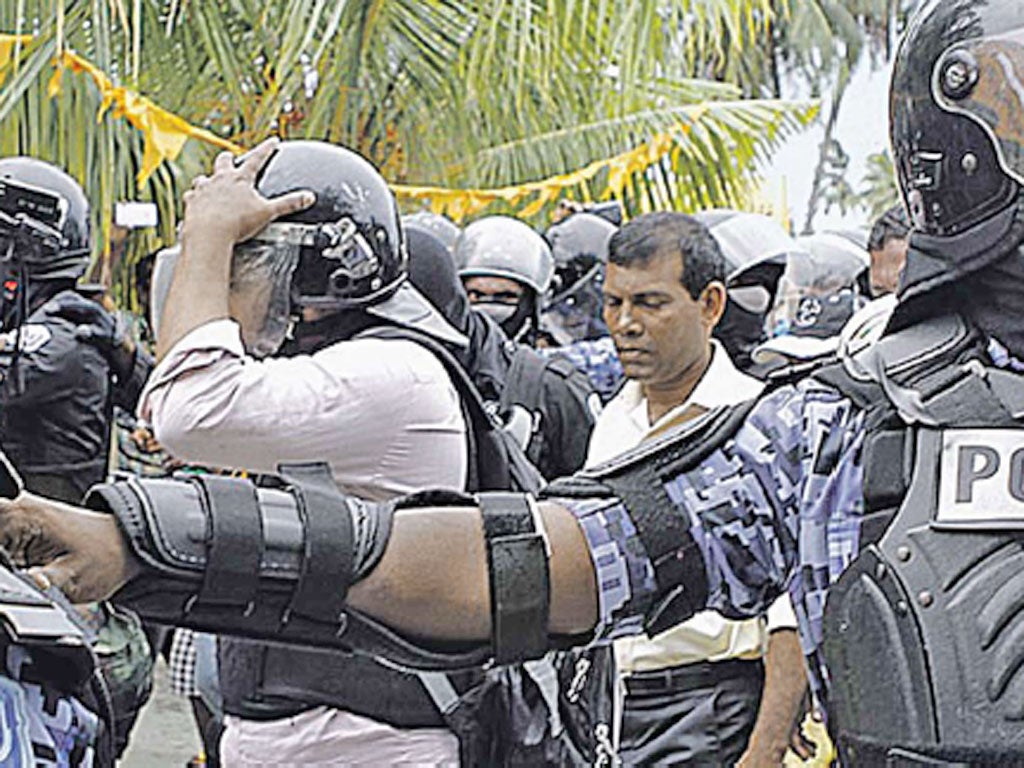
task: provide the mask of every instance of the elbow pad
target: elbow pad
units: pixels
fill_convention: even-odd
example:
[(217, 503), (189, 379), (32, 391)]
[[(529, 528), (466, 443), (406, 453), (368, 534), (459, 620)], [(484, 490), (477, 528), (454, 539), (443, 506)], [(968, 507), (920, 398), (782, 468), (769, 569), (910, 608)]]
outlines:
[(419, 645), (345, 605), (348, 588), (369, 573), (381, 558), (390, 535), (394, 504), (364, 502), (339, 492), (326, 464), (281, 466), (274, 486), (258, 486), (249, 480), (211, 475), (184, 475), (163, 479), (131, 479), (95, 486), (86, 497), (86, 506), (115, 514), (134, 554), (147, 567), (112, 598), (150, 620), (217, 633), (304, 645), (332, 647), (390, 661), (408, 669), (443, 670), (478, 666), (490, 657), (486, 650), (439, 650)]

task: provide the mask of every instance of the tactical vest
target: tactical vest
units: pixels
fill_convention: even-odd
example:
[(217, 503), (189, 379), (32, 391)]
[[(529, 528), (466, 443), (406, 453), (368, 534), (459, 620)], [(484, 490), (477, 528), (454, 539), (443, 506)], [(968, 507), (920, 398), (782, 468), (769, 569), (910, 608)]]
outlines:
[(885, 338), (868, 350), (814, 375), (834, 386), (865, 410), (866, 432), (863, 459), (866, 521), (858, 557), (830, 590), (824, 617), (824, 655), (829, 672), (828, 701), (829, 724), (846, 765), (933, 766), (1021, 765), (1024, 760), (1024, 514), (1024, 376), (990, 367), (982, 340), (958, 317), (951, 316), (916, 325)]
[[(1024, 376), (990, 366), (983, 339), (956, 315), (918, 324), (891, 335), (850, 359), (787, 373), (792, 380), (810, 375), (841, 392), (865, 412), (863, 457), (865, 510), (858, 556), (832, 587), (825, 607), (823, 652), (829, 673), (826, 704), (830, 729), (847, 766), (999, 766), (1024, 764), (1024, 512)], [(665, 480), (696, 467), (738, 431), (754, 403), (713, 411), (673, 432), (548, 489), (552, 495), (601, 498), (613, 494), (630, 500), (630, 516), (653, 565), (657, 583), (679, 585), (661, 596), (647, 614), (644, 627), (650, 636), (665, 630), (705, 606), (704, 575), (695, 558), (670, 557), (686, 531), (663, 487)]]
[[(461, 696), (480, 682), (481, 676), (475, 672), (430, 676), (384, 666), (365, 658), (342, 656), (337, 651), (288, 649), (253, 641), (223, 637), (219, 643), (220, 674), (226, 712), (246, 719), (263, 720), (292, 716), (311, 707), (325, 705), (343, 709), (401, 728), (445, 727), (445, 718), (437, 702)], [(487, 409), (467, 376), (451, 355), (437, 342), (410, 329), (382, 326), (363, 333), (361, 337), (408, 340), (424, 346), (443, 364), (460, 397), (468, 437), (468, 490), (536, 490), (542, 480), (509, 435), (505, 435)]]

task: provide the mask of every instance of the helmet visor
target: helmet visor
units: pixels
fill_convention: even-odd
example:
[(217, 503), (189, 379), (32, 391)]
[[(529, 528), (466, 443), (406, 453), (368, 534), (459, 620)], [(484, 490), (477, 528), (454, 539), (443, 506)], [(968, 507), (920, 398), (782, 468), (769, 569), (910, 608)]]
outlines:
[(768, 320), (768, 327), (772, 336), (788, 334), (826, 338), (838, 334), (847, 320), (866, 302), (859, 294), (857, 279), (864, 266), (858, 259), (836, 259), (833, 254), (792, 253), (787, 261), (787, 265), (779, 284), (774, 306)]
[[(938, 61), (933, 73), (932, 88), (935, 101), (943, 110), (971, 118), (989, 134), (1003, 170), (1020, 183), (1024, 184), (1024, 53), (1024, 27), (1005, 33), (963, 42), (947, 50)], [(969, 158), (963, 158), (964, 163), (971, 162)]]
[(230, 316), (240, 324), (243, 343), (247, 351), (256, 358), (268, 357), (277, 351), (285, 340), (289, 326), (291, 313), (290, 290), (292, 278), (299, 258), (300, 246), (295, 243), (272, 243), (257, 241), (248, 241), (235, 246), (232, 258), (229, 297)]

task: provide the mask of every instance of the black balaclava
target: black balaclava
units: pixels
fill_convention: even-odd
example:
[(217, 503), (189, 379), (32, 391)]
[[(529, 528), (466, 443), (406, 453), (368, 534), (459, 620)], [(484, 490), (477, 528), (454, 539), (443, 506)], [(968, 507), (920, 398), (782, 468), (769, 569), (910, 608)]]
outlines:
[(494, 302), (482, 302), (472, 305), (474, 312), (485, 316), (500, 326), (505, 335), (511, 339), (532, 345), (536, 337), (538, 318), (537, 302), (536, 297), (531, 289), (526, 289), (515, 306)]
[(754, 367), (751, 357), (755, 348), (768, 338), (764, 328), (766, 314), (750, 312), (742, 308), (732, 300), (728, 300), (724, 313), (712, 336), (723, 345), (729, 357), (738, 369), (745, 372)]
[(482, 313), (473, 311), (449, 253), (443, 242), (432, 233), (415, 225), (407, 225), (406, 236), (409, 253), (409, 276), (412, 283), (441, 313), (453, 326), (469, 339), (467, 348), (448, 347), (487, 401), (500, 397), (511, 361), (513, 346), (498, 324)]

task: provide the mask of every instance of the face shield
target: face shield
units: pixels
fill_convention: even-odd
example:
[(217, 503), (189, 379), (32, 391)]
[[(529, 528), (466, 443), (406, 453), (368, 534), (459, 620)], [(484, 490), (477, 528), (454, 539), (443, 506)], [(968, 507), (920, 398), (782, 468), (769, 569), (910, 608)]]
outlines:
[(558, 275), (565, 287), (549, 300), (542, 318), (543, 328), (561, 345), (567, 345), (577, 341), (598, 338), (609, 334), (601, 316), (603, 300), (602, 289), (604, 278), (604, 265), (600, 262), (588, 263), (582, 259), (576, 262), (558, 270)]
[(240, 324), (243, 344), (248, 352), (256, 358), (268, 357), (276, 352), (285, 341), (291, 321), (291, 282), (299, 259), (300, 245), (295, 243), (251, 240), (235, 246), (232, 256), (229, 296), (229, 310), (231, 317)]
[(810, 253), (797, 252), (790, 255), (779, 283), (774, 306), (767, 320), (772, 337), (788, 335), (822, 338), (837, 336), (849, 318), (867, 302), (859, 293), (857, 281), (864, 265), (857, 259), (839, 260), (822, 258)]

